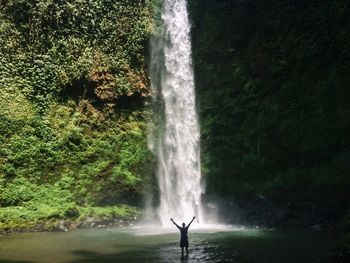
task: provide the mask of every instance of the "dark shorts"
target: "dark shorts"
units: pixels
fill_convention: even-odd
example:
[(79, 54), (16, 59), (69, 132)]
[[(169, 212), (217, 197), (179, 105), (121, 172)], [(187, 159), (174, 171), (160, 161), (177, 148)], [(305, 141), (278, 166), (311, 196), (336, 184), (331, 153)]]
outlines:
[(186, 247), (186, 249), (189, 245), (189, 244), (188, 240), (181, 240), (180, 243), (180, 247)]

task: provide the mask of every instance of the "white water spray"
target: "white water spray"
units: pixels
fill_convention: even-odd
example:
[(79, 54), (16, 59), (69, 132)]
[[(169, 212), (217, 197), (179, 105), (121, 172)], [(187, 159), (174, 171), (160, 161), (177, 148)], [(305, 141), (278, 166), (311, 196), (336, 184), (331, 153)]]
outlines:
[(163, 225), (170, 225), (169, 217), (176, 219), (188, 223), (194, 215), (202, 222), (201, 196), (204, 188), (201, 182), (199, 140), (200, 136), (196, 111), (193, 69), (192, 66), (190, 32), (190, 26), (188, 17), (186, 0), (165, 0), (162, 8), (160, 30), (151, 43), (151, 83), (155, 99), (161, 102), (162, 116), (160, 132), (155, 147), (158, 158), (158, 179), (160, 194), (160, 205), (158, 209), (158, 215)]

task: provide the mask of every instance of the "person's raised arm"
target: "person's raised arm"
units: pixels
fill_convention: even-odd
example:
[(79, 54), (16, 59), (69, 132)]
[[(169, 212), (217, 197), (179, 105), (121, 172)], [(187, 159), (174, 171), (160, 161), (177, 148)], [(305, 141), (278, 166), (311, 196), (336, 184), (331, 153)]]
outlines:
[(193, 221), (194, 221), (195, 217), (196, 216), (194, 216), (191, 221), (188, 225), (187, 228), (189, 228)]
[(174, 218), (170, 218), (170, 219), (176, 227), (180, 229), (180, 226), (176, 224), (174, 220), (172, 219)]

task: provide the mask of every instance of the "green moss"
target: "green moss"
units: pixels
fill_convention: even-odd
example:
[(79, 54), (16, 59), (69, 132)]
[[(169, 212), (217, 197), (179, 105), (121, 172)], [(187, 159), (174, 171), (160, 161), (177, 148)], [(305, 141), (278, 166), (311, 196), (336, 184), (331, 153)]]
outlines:
[(94, 207), (81, 207), (79, 208), (80, 214), (79, 220), (83, 220), (87, 217), (102, 218), (107, 218), (109, 219), (116, 218), (124, 220), (128, 220), (133, 219), (140, 216), (142, 210), (138, 208), (124, 205), (120, 205), (118, 206)]
[(68, 220), (72, 223), (74, 222), (78, 223), (83, 221), (88, 218), (92, 218), (96, 221), (105, 221), (117, 219), (126, 221), (141, 217), (142, 210), (138, 208), (124, 205), (101, 207), (78, 207), (74, 205), (69, 206), (57, 203), (53, 204), (46, 204), (39, 202), (34, 204), (22, 206), (16, 206), (0, 208), (0, 231), (7, 231), (11, 230), (20, 231), (34, 229), (40, 225), (42, 226), (41, 230), (51, 230), (56, 228), (59, 220)]
[[(80, 214), (78, 207), (125, 203), (140, 205), (143, 193), (141, 181), (151, 181), (153, 160), (146, 143), (146, 122), (148, 114), (143, 105), (149, 93), (145, 71), (145, 43), (151, 31), (152, 1), (109, 0), (87, 1), (24, 1), (10, 0), (3, 4), (0, 13), (0, 190), (0, 204), (2, 228), (37, 224), (52, 219), (58, 219)], [(121, 208), (115, 214), (129, 214)]]

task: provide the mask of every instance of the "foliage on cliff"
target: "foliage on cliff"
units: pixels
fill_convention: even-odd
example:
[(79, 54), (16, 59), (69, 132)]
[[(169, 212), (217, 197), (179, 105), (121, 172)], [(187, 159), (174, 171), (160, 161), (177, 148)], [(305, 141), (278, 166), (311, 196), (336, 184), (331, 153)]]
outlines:
[(191, 0), (191, 6), (193, 21), (193, 37), (195, 69), (202, 126), (203, 167), (208, 183), (208, 192), (230, 196), (240, 193), (278, 196), (280, 201), (291, 202), (295, 199), (306, 209), (313, 209), (324, 202), (324, 207), (344, 212), (349, 206), (350, 199), (348, 193), (350, 182), (349, 172), (350, 168), (350, 113), (349, 109), (350, 63), (350, 7), (348, 1), (341, 0), (331, 1), (304, 1), (300, 0), (280, 1), (275, 0), (263, 1), (248, 0), (242, 1), (209, 0), (205, 1)]
[(121, 203), (126, 201), (137, 203), (142, 193), (141, 181), (151, 180), (152, 158), (147, 149), (145, 132), (147, 113), (142, 105), (149, 94), (145, 69), (145, 45), (151, 29), (151, 9), (149, 1), (73, 0), (4, 0), (0, 7), (0, 207), (6, 207), (33, 204), (51, 206), (56, 198), (62, 198), (62, 213), (65, 206), (72, 203), (82, 205)]

